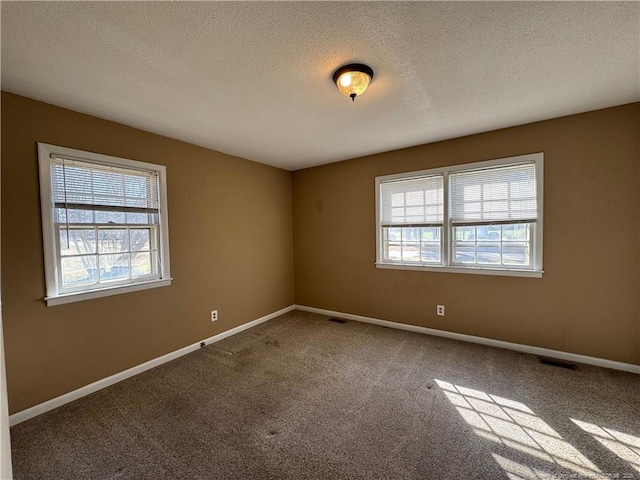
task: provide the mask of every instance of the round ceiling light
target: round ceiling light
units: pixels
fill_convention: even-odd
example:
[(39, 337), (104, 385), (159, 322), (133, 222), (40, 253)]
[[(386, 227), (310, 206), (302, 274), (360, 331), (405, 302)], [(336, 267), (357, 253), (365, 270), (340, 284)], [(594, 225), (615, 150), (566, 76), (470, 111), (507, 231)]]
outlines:
[(333, 80), (340, 92), (345, 96), (351, 98), (353, 102), (356, 96), (361, 95), (367, 88), (373, 78), (373, 71), (369, 66), (362, 64), (350, 64), (339, 68), (333, 75)]

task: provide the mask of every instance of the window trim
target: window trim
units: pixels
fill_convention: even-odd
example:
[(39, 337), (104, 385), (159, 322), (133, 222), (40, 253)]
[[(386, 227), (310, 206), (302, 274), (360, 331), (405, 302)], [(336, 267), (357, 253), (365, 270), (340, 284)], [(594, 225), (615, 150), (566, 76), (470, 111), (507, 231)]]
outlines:
[[(429, 169), (375, 177), (375, 217), (376, 239), (376, 268), (422, 271), (490, 275), (541, 278), (543, 273), (543, 228), (544, 152), (529, 154)], [(450, 260), (452, 247), (450, 241), (452, 226), (450, 215), (450, 206), (451, 198), (449, 180), (449, 175), (454, 172), (475, 170), (525, 162), (533, 162), (535, 166), (536, 180), (537, 217), (533, 236), (532, 269), (524, 269), (487, 266), (486, 267), (453, 265)], [(443, 174), (443, 191), (444, 203), (443, 207), (442, 248), (442, 265), (421, 265), (417, 264), (384, 262), (382, 258), (383, 253), (381, 220), (380, 189), (381, 183), (389, 181), (436, 174)]]
[[(165, 286), (171, 285), (169, 246), (166, 177), (166, 166), (160, 165), (90, 152), (38, 142), (38, 155), (41, 209), (46, 295), (44, 299), (48, 306), (57, 305)], [(56, 226), (54, 219), (54, 205), (52, 196), (51, 173), (51, 156), (61, 156), (97, 164), (147, 171), (155, 171), (158, 175), (159, 196), (158, 235), (160, 263), (159, 279), (134, 281), (123, 285), (102, 285), (97, 288), (73, 292), (60, 292), (57, 255)]]

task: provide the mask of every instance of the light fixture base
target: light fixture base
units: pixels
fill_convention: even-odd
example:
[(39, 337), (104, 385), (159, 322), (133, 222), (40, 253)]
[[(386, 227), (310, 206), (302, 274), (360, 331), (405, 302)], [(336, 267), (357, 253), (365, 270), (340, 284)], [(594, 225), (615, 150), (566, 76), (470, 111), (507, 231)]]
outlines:
[(355, 63), (353, 64), (348, 64), (341, 67), (336, 70), (333, 75), (333, 80), (336, 84), (341, 75), (347, 72), (361, 72), (367, 74), (373, 81), (374, 75), (372, 68), (364, 64)]

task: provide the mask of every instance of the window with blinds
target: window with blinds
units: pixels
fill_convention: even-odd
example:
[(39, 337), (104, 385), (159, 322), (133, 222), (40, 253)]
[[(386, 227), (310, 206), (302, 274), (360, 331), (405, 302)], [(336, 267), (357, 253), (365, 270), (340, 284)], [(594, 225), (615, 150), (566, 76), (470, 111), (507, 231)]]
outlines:
[(383, 250), (383, 258), (388, 261), (398, 261), (414, 263), (437, 264), (441, 262), (442, 246), (441, 242), (442, 234), (444, 197), (443, 196), (443, 175), (438, 175), (388, 181), (380, 184), (380, 201)]
[(533, 268), (532, 248), (532, 231), (537, 219), (537, 204), (535, 162), (501, 165), (482, 169), (450, 173), (450, 184), (452, 239), (452, 264), (467, 265)]
[(506, 274), (525, 272), (522, 276), (538, 276), (542, 271), (542, 183), (543, 153), (509, 158), (377, 178), (377, 265), (384, 268), (407, 267), (439, 267), (444, 270)]
[(43, 225), (47, 270), (47, 301), (72, 294), (108, 290), (110, 294), (117, 293), (114, 288), (132, 286), (159, 286), (153, 283), (168, 279), (168, 244), (166, 206), (163, 196), (164, 188), (164, 167), (146, 163), (83, 152), (43, 144), (39, 144)]

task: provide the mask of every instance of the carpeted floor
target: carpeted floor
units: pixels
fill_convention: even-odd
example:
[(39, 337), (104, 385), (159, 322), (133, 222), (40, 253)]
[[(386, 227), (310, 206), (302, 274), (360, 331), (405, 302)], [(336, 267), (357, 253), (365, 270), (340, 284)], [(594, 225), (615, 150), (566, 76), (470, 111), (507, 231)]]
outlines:
[(11, 428), (15, 479), (368, 479), (535, 479), (640, 478), (640, 379), (636, 375), (586, 366), (575, 371), (540, 364), (534, 356), (354, 322), (336, 323), (321, 315), (295, 311)]

